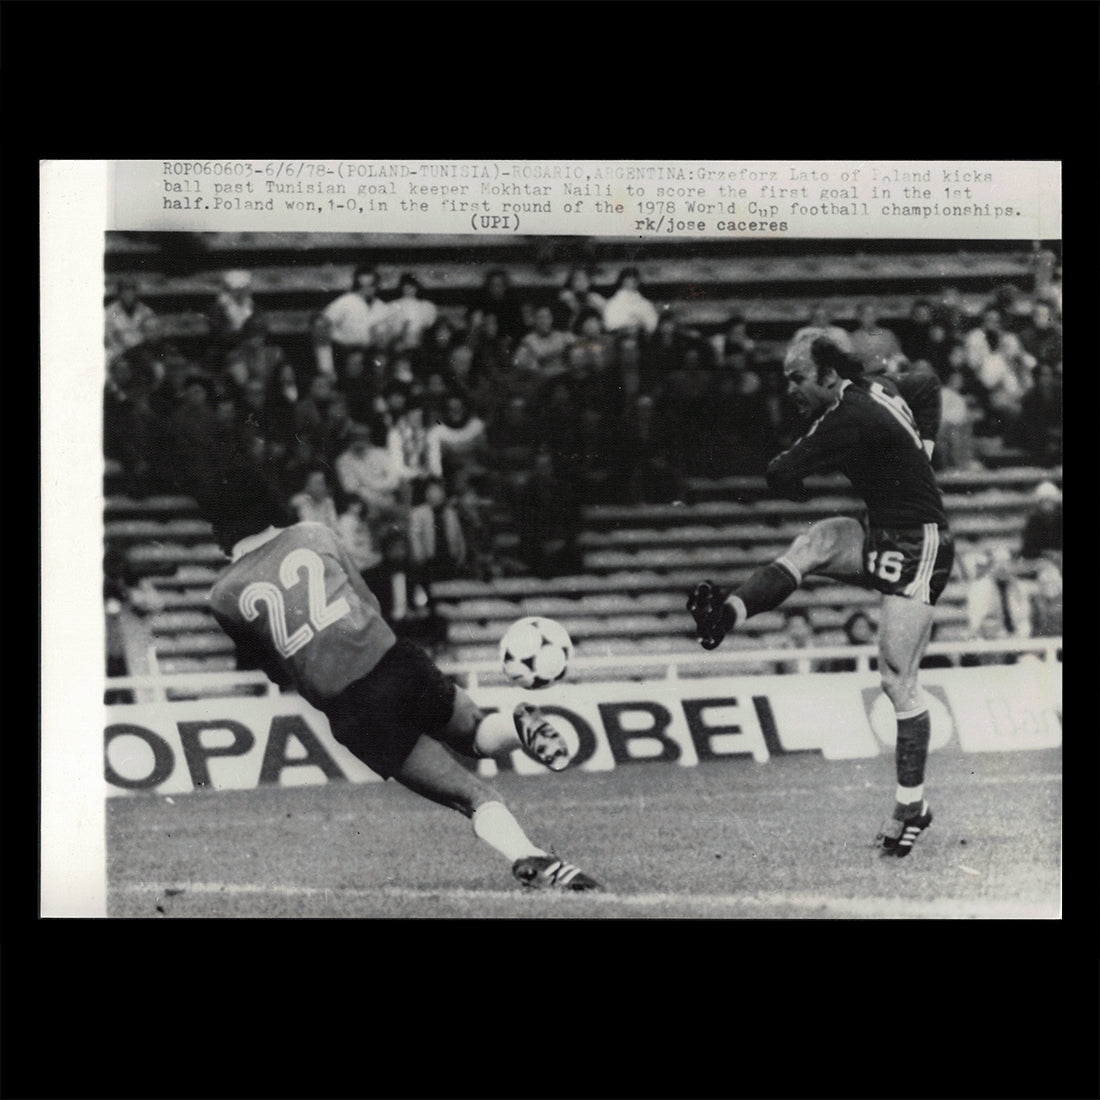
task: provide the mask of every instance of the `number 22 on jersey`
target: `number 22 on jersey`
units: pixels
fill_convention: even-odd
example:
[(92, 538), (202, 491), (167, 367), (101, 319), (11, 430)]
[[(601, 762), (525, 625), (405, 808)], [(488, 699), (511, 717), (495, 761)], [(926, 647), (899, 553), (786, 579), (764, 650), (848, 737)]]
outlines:
[[(239, 597), (238, 604), (241, 613), (247, 621), (253, 621), (258, 617), (261, 605), (265, 606), (273, 643), (280, 656), (288, 658), (308, 644), (316, 634), (349, 613), (350, 607), (346, 599), (341, 597), (331, 603), (327, 602), (324, 580), (324, 562), (314, 550), (299, 547), (287, 554), (280, 563), (279, 576), (282, 588), (269, 581), (257, 581), (246, 586)], [(287, 610), (283, 589), (292, 590), (300, 581), (303, 570), (306, 577), (308, 620), (291, 633), (287, 620)]]

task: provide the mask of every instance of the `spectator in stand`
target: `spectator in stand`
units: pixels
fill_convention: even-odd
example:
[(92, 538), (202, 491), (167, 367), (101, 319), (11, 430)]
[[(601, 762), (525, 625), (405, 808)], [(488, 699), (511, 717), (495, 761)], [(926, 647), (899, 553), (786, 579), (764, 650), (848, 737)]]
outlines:
[(961, 370), (954, 369), (941, 389), (941, 418), (936, 447), (933, 453), (933, 465), (938, 470), (958, 469), (963, 470), (975, 470), (983, 468), (976, 457), (973, 430), (975, 415), (963, 391), (965, 385)]
[(484, 313), (477, 324), (472, 323), (473, 310), (469, 312), (468, 339), (474, 354), (474, 370), (478, 373), (493, 378), (509, 371), (514, 351), (514, 343), (506, 336), (501, 333), (499, 319), (496, 313)]
[(516, 525), (519, 531), (519, 552), (522, 559), (536, 576), (546, 579), (578, 572), (582, 566), (578, 543), (580, 531), (580, 502), (571, 484), (556, 474), (552, 455), (547, 451), (540, 451), (536, 456), (531, 478), (521, 492), (514, 511)]
[(1035, 590), (1030, 598), (1031, 637), (1060, 637), (1063, 632), (1063, 580), (1061, 570), (1052, 562), (1046, 561), (1040, 565), (1037, 573)]
[(642, 294), (640, 273), (637, 267), (624, 267), (620, 273), (614, 293), (608, 301), (603, 314), (604, 327), (606, 331), (619, 334), (652, 334), (656, 330), (659, 318), (657, 308)]
[(535, 308), (533, 319), (533, 326), (520, 343), (520, 347), (530, 353), (544, 378), (564, 370), (564, 353), (575, 338), (572, 334), (555, 327), (554, 312), (548, 304)]
[(981, 390), (979, 394), (991, 434), (1003, 435), (1014, 427), (1020, 415), (1022, 399), (1028, 385), (1028, 373), (1034, 365), (1034, 359), (1024, 351), (1016, 336), (1004, 330), (1000, 312), (991, 308), (983, 314), (982, 323), (967, 335), (964, 346), (968, 365)]
[(352, 420), (360, 424), (367, 424), (377, 412), (376, 401), (378, 394), (373, 371), (368, 371), (366, 353), (361, 349), (349, 349), (344, 361), (343, 377), (338, 385), (339, 390), (344, 396), (347, 402), (348, 413)]
[(415, 363), (416, 373), (423, 377), (434, 371), (447, 371), (452, 349), (462, 341), (462, 334), (447, 316), (440, 315), (430, 327), (424, 332), (420, 348), (416, 354)]
[(105, 457), (117, 460), (121, 464), (126, 494), (139, 499), (143, 498), (153, 489), (156, 478), (155, 453), (160, 432), (160, 419), (155, 413), (151, 397), (153, 390), (152, 378), (135, 369), (128, 356), (121, 356), (109, 363), (103, 397), (103, 452)]
[(1030, 637), (1030, 611), (1027, 593), (1014, 571), (1011, 550), (1003, 546), (995, 546), (988, 552), (985, 563), (977, 565), (977, 574), (967, 587), (967, 617), (971, 637), (987, 639), (1008, 637), (1025, 638)]
[(409, 569), (409, 548), (405, 530), (395, 527), (384, 530), (379, 541), (381, 563), (363, 573), (363, 578), (379, 602), (381, 614), (395, 634), (415, 640), (432, 650), (446, 639), (446, 623), (434, 614), (427, 604), (427, 597), (411, 579)]
[(294, 410), (294, 437), (299, 441), (307, 444), (313, 456), (319, 458), (324, 453), (328, 435), (328, 411), (337, 394), (333, 379), (329, 374), (316, 374), (310, 382), (308, 394), (297, 403)]
[(452, 347), (448, 356), (446, 381), (449, 391), (462, 393), (470, 399), (478, 381), (474, 371), (474, 363), (473, 348), (464, 340)]
[(932, 302), (932, 309), (934, 321), (942, 326), (948, 334), (948, 339), (953, 340), (961, 336), (964, 324), (965, 312), (962, 296), (957, 287), (949, 286), (942, 289), (938, 298)]
[(388, 404), (392, 420), (387, 436), (387, 447), (391, 456), (391, 461), (402, 483), (399, 498), (410, 504), (417, 490), (430, 475), (428, 443), (423, 404), (420, 400), (409, 402), (404, 387), (395, 387), (389, 391)]
[(669, 376), (683, 369), (689, 350), (699, 352), (700, 344), (697, 333), (685, 329), (670, 308), (660, 310), (656, 327), (651, 338), (641, 343), (641, 378), (643, 390), (652, 392), (663, 384)]
[(501, 568), (496, 556), (495, 542), (494, 502), (481, 491), (478, 481), (461, 471), (457, 477), (453, 501), (458, 514), (466, 547), (469, 564), (468, 572), (477, 579), (487, 582), (501, 575)]
[(432, 476), (444, 479), (448, 487), (453, 485), (459, 470), (465, 469), (469, 476), (477, 476), (488, 469), (488, 460), (485, 423), (470, 411), (466, 398), (459, 394), (452, 394), (446, 400), (442, 420), (429, 428), (427, 433), (428, 467)]
[(210, 333), (208, 348), (212, 363), (215, 367), (225, 363), (230, 352), (245, 345), (248, 340), (266, 331), (266, 320), (257, 307), (253, 297), (251, 273), (243, 270), (229, 270), (223, 275), (221, 291), (217, 294), (209, 317)]
[(294, 366), (287, 360), (275, 371), (266, 389), (264, 409), (264, 421), (269, 442), (282, 448), (283, 454), (290, 454), (294, 434), (295, 408), (302, 396)]
[(907, 322), (901, 328), (900, 340), (903, 354), (911, 362), (922, 360), (930, 362), (935, 349), (931, 337), (931, 330), (934, 324), (932, 303), (927, 298), (917, 298), (911, 303)]
[[(776, 648), (799, 650), (811, 649), (814, 644), (814, 629), (806, 613), (796, 610), (787, 614), (782, 638)], [(812, 671), (810, 660), (804, 656), (794, 660), (778, 662), (776, 669), (777, 674), (804, 674)]]
[(344, 511), (337, 516), (337, 526), (341, 542), (361, 575), (364, 575), (382, 563), (382, 556), (375, 547), (375, 541), (365, 516), (365, 506), (361, 500), (351, 499)]
[(747, 332), (747, 322), (742, 314), (734, 313), (729, 317), (723, 330), (711, 339), (714, 361), (717, 366), (729, 370), (744, 370), (753, 368), (756, 364), (758, 356), (758, 348), (756, 342), (750, 338)]
[(538, 438), (540, 448), (549, 451), (553, 457), (555, 469), (562, 478), (572, 481), (577, 473), (577, 465), (580, 455), (580, 418), (581, 406), (573, 399), (573, 391), (564, 375), (558, 375), (544, 388), (535, 406), (540, 410), (540, 427)]
[(596, 291), (593, 284), (593, 272), (585, 267), (573, 267), (568, 273), (557, 298), (560, 328), (576, 334), (582, 316), (592, 312), (601, 319), (607, 304), (607, 299)]
[(876, 630), (868, 615), (862, 610), (854, 612), (848, 617), (843, 625), (843, 630), (849, 644), (853, 646), (873, 646), (876, 642)]
[(204, 374), (194, 373), (186, 379), (180, 403), (171, 416), (169, 422), (169, 445), (172, 467), (181, 482), (207, 484), (216, 471), (209, 456), (215, 455), (222, 436), (221, 425), (212, 406), (213, 389), (211, 381)]
[(384, 429), (376, 422), (369, 426), (353, 426), (347, 447), (335, 460), (335, 468), (340, 487), (347, 496), (362, 501), (366, 508), (366, 519), (375, 533), (380, 532), (385, 525), (396, 523), (403, 526), (407, 512), (399, 497), (402, 484), (400, 473), (394, 464), (385, 440)]
[(450, 579), (459, 575), (467, 562), (467, 549), (458, 511), (449, 499), (442, 478), (427, 478), (419, 488), (416, 502), (409, 513), (409, 543), (410, 557), (416, 579), (426, 590), (431, 598), (431, 586), (433, 582)]
[(1062, 337), (1061, 326), (1056, 322), (1050, 302), (1039, 300), (1032, 304), (1030, 319), (1017, 336), (1023, 349), (1038, 365), (1045, 365), (1056, 369), (1060, 372), (1062, 360)]
[(613, 482), (622, 485), (625, 498), (632, 504), (661, 503), (681, 499), (683, 494), (683, 472), (674, 464), (673, 451), (675, 441), (673, 427), (663, 408), (659, 408), (652, 394), (636, 394), (617, 432), (613, 433), (611, 442), (618, 460), (613, 463)]
[(877, 305), (871, 301), (864, 301), (857, 309), (858, 326), (848, 335), (853, 352), (869, 371), (880, 370), (889, 360), (902, 356), (902, 348), (897, 336), (893, 331), (879, 324)]
[(391, 306), (378, 297), (379, 278), (375, 269), (368, 265), (359, 265), (354, 270), (351, 289), (330, 302), (320, 314), (315, 347), (319, 372), (343, 379), (345, 358), (350, 350), (357, 349), (367, 352), (386, 347), (391, 334), (388, 329)]
[(131, 277), (121, 277), (116, 284), (117, 295), (105, 308), (105, 346), (108, 365), (132, 350), (144, 344), (149, 337), (156, 315), (152, 308), (139, 299), (137, 281)]
[(487, 272), (482, 287), (472, 302), (470, 316), (472, 328), (479, 329), (483, 326), (485, 316), (491, 313), (497, 317), (497, 325), (500, 336), (510, 341), (513, 348), (521, 341), (530, 326), (524, 304), (515, 292), (507, 272), (503, 269), (497, 268)]
[(328, 479), (327, 468), (317, 463), (309, 470), (301, 491), (292, 496), (289, 502), (300, 522), (316, 522), (324, 525), (336, 533), (341, 534), (336, 505)]
[(582, 349), (586, 359), (593, 368), (600, 371), (606, 371), (612, 367), (615, 348), (615, 338), (603, 329), (602, 315), (591, 309), (581, 314), (576, 325), (577, 346)]
[(1031, 388), (1023, 395), (1018, 423), (1018, 440), (1032, 463), (1047, 468), (1062, 464), (1063, 418), (1063, 401), (1060, 371), (1048, 363), (1040, 362), (1034, 368)]
[(1053, 562), (1061, 569), (1063, 541), (1062, 493), (1052, 481), (1044, 481), (1039, 484), (1033, 494), (1034, 505), (1025, 522), (1020, 551), (1021, 558), (1026, 562), (1037, 562), (1043, 559)]
[(435, 304), (421, 297), (422, 291), (421, 283), (414, 274), (407, 272), (401, 275), (398, 285), (398, 297), (390, 302), (387, 323), (393, 334), (394, 348), (401, 351), (413, 350), (420, 347), (424, 333), (437, 320), (438, 310)]

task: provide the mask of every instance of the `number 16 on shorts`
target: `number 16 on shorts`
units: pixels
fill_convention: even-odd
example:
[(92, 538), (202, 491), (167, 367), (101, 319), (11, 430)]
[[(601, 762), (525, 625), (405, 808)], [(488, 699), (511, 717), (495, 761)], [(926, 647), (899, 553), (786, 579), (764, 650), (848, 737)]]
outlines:
[(866, 554), (865, 568), (867, 573), (880, 579), (892, 583), (898, 582), (901, 578), (904, 556), (902, 552), (897, 550), (888, 550), (880, 552), (876, 550), (871, 550)]

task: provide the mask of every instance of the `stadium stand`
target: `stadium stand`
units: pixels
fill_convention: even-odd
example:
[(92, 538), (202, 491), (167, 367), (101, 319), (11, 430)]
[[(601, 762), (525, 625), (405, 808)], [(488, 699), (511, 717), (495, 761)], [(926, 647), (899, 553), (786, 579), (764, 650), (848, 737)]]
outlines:
[[(146, 354), (154, 361), (175, 355), (213, 379), (221, 402), (233, 400), (225, 364), (208, 360), (209, 311), (227, 269), (248, 271), (257, 309), (267, 321), (264, 339), (297, 367), (303, 398), (315, 367), (315, 320), (326, 304), (348, 289), (354, 266), (368, 262), (380, 273), (383, 298), (391, 294), (401, 274), (410, 272), (460, 336), (488, 268), (504, 270), (515, 293), (529, 306), (554, 303), (568, 269), (581, 260), (597, 270), (596, 286), (605, 290), (627, 262), (639, 269), (648, 296), (702, 342), (724, 330), (733, 315), (744, 317), (756, 348), (753, 369), (774, 377), (784, 342), (824, 300), (834, 324), (853, 328), (861, 303), (873, 301), (881, 323), (895, 329), (905, 346), (914, 304), (952, 290), (959, 340), (1004, 286), (1016, 288), (1026, 306), (1041, 295), (1053, 263), (1050, 246), (989, 243), (947, 250), (941, 242), (779, 242), (693, 242), (689, 259), (682, 242), (647, 242), (643, 257), (635, 240), (551, 239), (536, 250), (528, 239), (331, 234), (108, 234), (105, 255), (108, 303), (119, 280), (130, 276), (157, 320)], [(623, 503), (624, 497), (584, 501), (579, 521), (582, 569), (570, 576), (534, 578), (517, 557), (517, 533), (511, 525), (506, 477), (490, 482), (494, 558), (505, 564), (488, 575), (464, 575), (432, 584), (435, 611), (448, 623), (445, 655), (457, 661), (492, 659), (506, 624), (523, 614), (554, 616), (572, 633), (579, 654), (686, 653), (695, 649), (683, 603), (686, 588), (711, 571), (732, 582), (776, 555), (803, 526), (826, 514), (856, 514), (858, 505), (842, 481), (821, 480), (813, 499), (799, 504), (771, 498), (760, 475), (692, 472), (682, 471), (674, 498)], [(123, 553), (135, 575), (149, 579), (163, 605), (144, 622), (162, 672), (234, 669), (234, 650), (206, 611), (206, 592), (223, 557), (193, 501), (163, 479), (138, 493), (122, 459), (105, 459), (105, 542)], [(1061, 466), (1035, 466), (1011, 439), (992, 435), (979, 439), (979, 465), (938, 472), (960, 548), (1018, 547), (1035, 488), (1046, 480), (1061, 485)], [(876, 617), (873, 594), (847, 586), (813, 582), (788, 602), (808, 612), (817, 642), (842, 644), (844, 619), (857, 607)], [(937, 638), (966, 637), (966, 583), (960, 575), (952, 581), (937, 609)], [(746, 648), (777, 638), (785, 620), (777, 613), (754, 618), (729, 645)], [(780, 438), (795, 429), (781, 418), (775, 426)]]

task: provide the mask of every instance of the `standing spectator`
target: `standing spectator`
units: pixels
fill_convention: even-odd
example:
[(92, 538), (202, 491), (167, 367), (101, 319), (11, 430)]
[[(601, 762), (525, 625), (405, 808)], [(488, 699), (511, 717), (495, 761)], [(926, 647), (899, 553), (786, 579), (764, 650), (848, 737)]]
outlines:
[(421, 297), (422, 287), (417, 277), (409, 271), (401, 275), (398, 286), (398, 297), (390, 302), (387, 323), (393, 335), (395, 350), (407, 351), (419, 347), (424, 333), (437, 319), (439, 313), (435, 304)]
[(534, 313), (534, 323), (532, 329), (526, 334), (521, 342), (520, 347), (528, 351), (536, 363), (540, 372), (546, 377), (564, 370), (564, 355), (566, 350), (575, 339), (572, 334), (555, 327), (554, 313), (549, 305), (538, 306)]
[(398, 496), (410, 502), (417, 488), (430, 476), (427, 430), (424, 421), (424, 408), (420, 400), (405, 404), (404, 388), (396, 387), (390, 392), (393, 400), (389, 405), (393, 420), (387, 434), (387, 445), (393, 466), (397, 470), (403, 486)]
[(1047, 559), (1061, 566), (1063, 543), (1062, 492), (1050, 480), (1039, 483), (1033, 494), (1034, 505), (1025, 522), (1020, 552), (1021, 558), (1029, 562)]
[(302, 490), (290, 499), (290, 504), (297, 515), (299, 521), (320, 523), (328, 527), (337, 534), (341, 533), (336, 507), (331, 488), (328, 482), (326, 467), (319, 464), (311, 468), (308, 473)]
[(515, 510), (515, 521), (520, 533), (519, 554), (536, 576), (546, 579), (577, 572), (581, 567), (581, 557), (578, 546), (580, 530), (580, 503), (571, 485), (557, 475), (550, 452), (540, 451), (536, 456), (532, 476), (521, 492)]
[(497, 268), (487, 272), (480, 290), (475, 297), (471, 309), (471, 327), (482, 328), (486, 314), (494, 314), (497, 318), (498, 334), (511, 341), (513, 347), (517, 345), (529, 328), (524, 305), (515, 292), (508, 274), (503, 268)]
[(430, 594), (431, 582), (449, 579), (459, 574), (467, 560), (467, 547), (458, 512), (447, 496), (446, 487), (440, 478), (429, 478), (423, 484), (418, 494), (419, 500), (411, 509), (409, 517), (409, 547), (411, 561), (416, 570), (417, 578)]
[(607, 299), (596, 291), (593, 284), (592, 272), (587, 267), (573, 267), (568, 273), (557, 298), (560, 315), (560, 327), (567, 331), (576, 332), (581, 317), (588, 313), (594, 313), (601, 319), (607, 304)]
[(434, 476), (443, 478), (448, 486), (452, 486), (459, 469), (465, 469), (473, 477), (486, 469), (487, 455), (486, 431), (484, 422), (470, 411), (465, 397), (453, 394), (446, 399), (442, 421), (429, 428), (427, 438), (429, 472)]
[(385, 347), (388, 336), (387, 328), (391, 307), (377, 296), (379, 280), (375, 268), (365, 265), (358, 265), (353, 273), (352, 288), (329, 303), (321, 312), (317, 336), (318, 368), (322, 373), (333, 374), (342, 381), (346, 355), (352, 349), (358, 349), (368, 353), (372, 350)]
[(149, 337), (156, 315), (152, 308), (139, 299), (137, 281), (131, 277), (122, 277), (117, 284), (117, 297), (107, 305), (105, 312), (105, 346), (108, 365), (131, 350), (144, 344)]
[(614, 291), (605, 308), (603, 316), (604, 328), (609, 332), (618, 333), (651, 334), (657, 329), (658, 313), (656, 308), (641, 292), (641, 276), (637, 267), (625, 267), (621, 271)]
[(221, 291), (217, 294), (209, 317), (210, 329), (209, 349), (214, 366), (224, 364), (230, 352), (241, 347), (252, 337), (265, 331), (266, 323), (253, 298), (251, 273), (243, 270), (229, 270), (223, 275)]
[(893, 331), (880, 325), (878, 321), (878, 312), (875, 303), (867, 301), (860, 304), (857, 310), (858, 326), (848, 335), (854, 353), (867, 370), (881, 369), (886, 362), (902, 355), (901, 344)]

